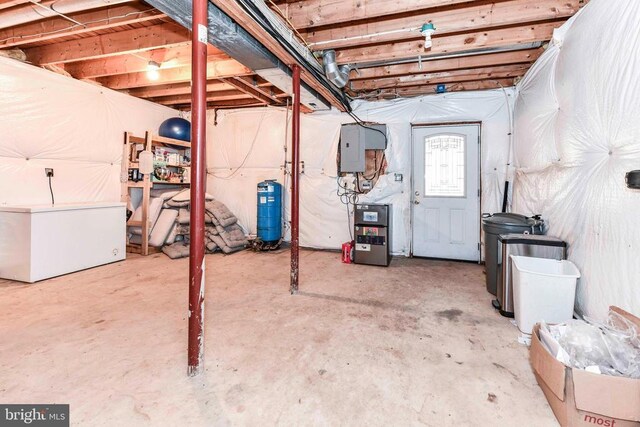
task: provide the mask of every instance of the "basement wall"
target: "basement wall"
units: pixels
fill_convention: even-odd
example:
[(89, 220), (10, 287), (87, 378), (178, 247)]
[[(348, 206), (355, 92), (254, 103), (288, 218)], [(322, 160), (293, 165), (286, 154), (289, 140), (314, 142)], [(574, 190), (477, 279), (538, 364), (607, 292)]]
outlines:
[[(360, 197), (360, 202), (391, 203), (393, 208), (392, 253), (408, 255), (410, 250), (411, 182), (411, 125), (477, 121), (482, 122), (482, 212), (495, 212), (500, 210), (510, 141), (510, 116), (514, 98), (512, 88), (500, 90), (442, 94), (380, 102), (357, 102), (354, 112), (363, 120), (388, 124), (389, 143), (386, 152), (388, 167), (387, 172), (368, 195)], [(290, 153), (284, 154), (285, 142), (290, 151), (290, 115), (282, 108), (255, 108), (251, 109), (209, 112), (209, 132), (207, 152), (208, 176), (208, 192), (225, 203), (238, 216), (240, 224), (251, 233), (256, 233), (256, 184), (265, 179), (276, 179), (285, 185), (285, 201), (286, 219), (290, 216), (289, 189), (290, 183), (283, 166)], [(339, 249), (342, 243), (350, 240), (347, 209), (337, 195), (337, 152), (341, 124), (354, 122), (348, 114), (332, 111), (301, 115), (301, 159), (304, 163), (304, 172), (301, 176), (300, 240), (302, 246), (326, 249)], [(403, 173), (403, 182), (394, 182), (394, 173)]]
[(555, 33), (551, 45), (530, 70), (519, 85), (515, 108), (515, 143), (514, 150), (517, 172), (514, 193), (514, 210), (524, 213), (542, 213), (549, 225), (548, 233), (565, 239), (570, 244), (568, 255), (581, 271), (577, 295), (577, 311), (597, 319), (604, 319), (609, 305), (617, 305), (635, 314), (640, 314), (640, 227), (637, 222), (640, 209), (640, 191), (625, 188), (625, 172), (640, 168), (640, 8), (640, 3), (622, 0), (593, 0)]
[(56, 203), (104, 201), (120, 201), (120, 184), (122, 148), (125, 130), (143, 136), (146, 130), (156, 131), (163, 120), (178, 115), (177, 111), (98, 86), (86, 83), (11, 59), (0, 57), (0, 204), (46, 204), (51, 202), (48, 184), (44, 168), (54, 168), (53, 188)]

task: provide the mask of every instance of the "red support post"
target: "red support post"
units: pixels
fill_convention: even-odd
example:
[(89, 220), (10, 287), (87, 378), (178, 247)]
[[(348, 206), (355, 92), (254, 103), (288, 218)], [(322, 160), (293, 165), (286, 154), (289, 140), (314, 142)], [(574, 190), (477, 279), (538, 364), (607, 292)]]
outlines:
[(291, 185), (291, 276), (290, 291), (292, 295), (298, 292), (299, 260), (299, 175), (300, 153), (300, 67), (296, 64), (292, 66), (293, 76), (293, 99), (292, 106), (293, 110), (292, 125), (292, 147), (291, 172), (292, 176)]
[(205, 250), (205, 217), (206, 155), (206, 82), (207, 52), (207, 12), (208, 0), (192, 0), (192, 48), (191, 137), (190, 239), (189, 278), (188, 360), (188, 376), (194, 376), (201, 372), (202, 368), (204, 350), (204, 330), (203, 326), (204, 314), (205, 268), (204, 262)]

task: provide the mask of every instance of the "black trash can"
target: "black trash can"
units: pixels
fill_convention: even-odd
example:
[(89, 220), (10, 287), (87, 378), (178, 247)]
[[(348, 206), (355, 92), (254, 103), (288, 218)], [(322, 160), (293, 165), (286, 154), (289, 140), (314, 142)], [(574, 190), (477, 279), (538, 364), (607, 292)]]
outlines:
[(483, 215), (483, 230), (485, 233), (485, 255), (486, 287), (487, 291), (493, 295), (497, 295), (497, 283), (499, 271), (498, 266), (501, 248), (498, 241), (499, 234), (544, 234), (544, 221), (539, 216), (529, 217), (520, 214), (510, 213), (497, 213), (492, 215)]

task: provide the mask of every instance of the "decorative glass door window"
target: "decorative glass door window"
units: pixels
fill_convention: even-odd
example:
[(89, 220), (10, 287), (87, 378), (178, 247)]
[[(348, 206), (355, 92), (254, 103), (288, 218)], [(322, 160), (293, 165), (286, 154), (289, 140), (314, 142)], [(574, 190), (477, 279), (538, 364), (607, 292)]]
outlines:
[(465, 172), (466, 168), (465, 161), (465, 137), (462, 135), (450, 134), (441, 134), (428, 137), (425, 137), (425, 167), (424, 178), (425, 182), (424, 191), (426, 197), (465, 197)]

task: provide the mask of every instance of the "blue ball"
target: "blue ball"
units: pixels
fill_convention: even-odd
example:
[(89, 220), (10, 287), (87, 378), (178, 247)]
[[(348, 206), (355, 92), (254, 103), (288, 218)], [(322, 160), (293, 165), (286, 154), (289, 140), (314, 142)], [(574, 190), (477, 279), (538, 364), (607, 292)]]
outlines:
[(191, 125), (189, 121), (185, 119), (178, 117), (166, 119), (160, 126), (159, 131), (159, 136), (190, 142), (191, 136)]

